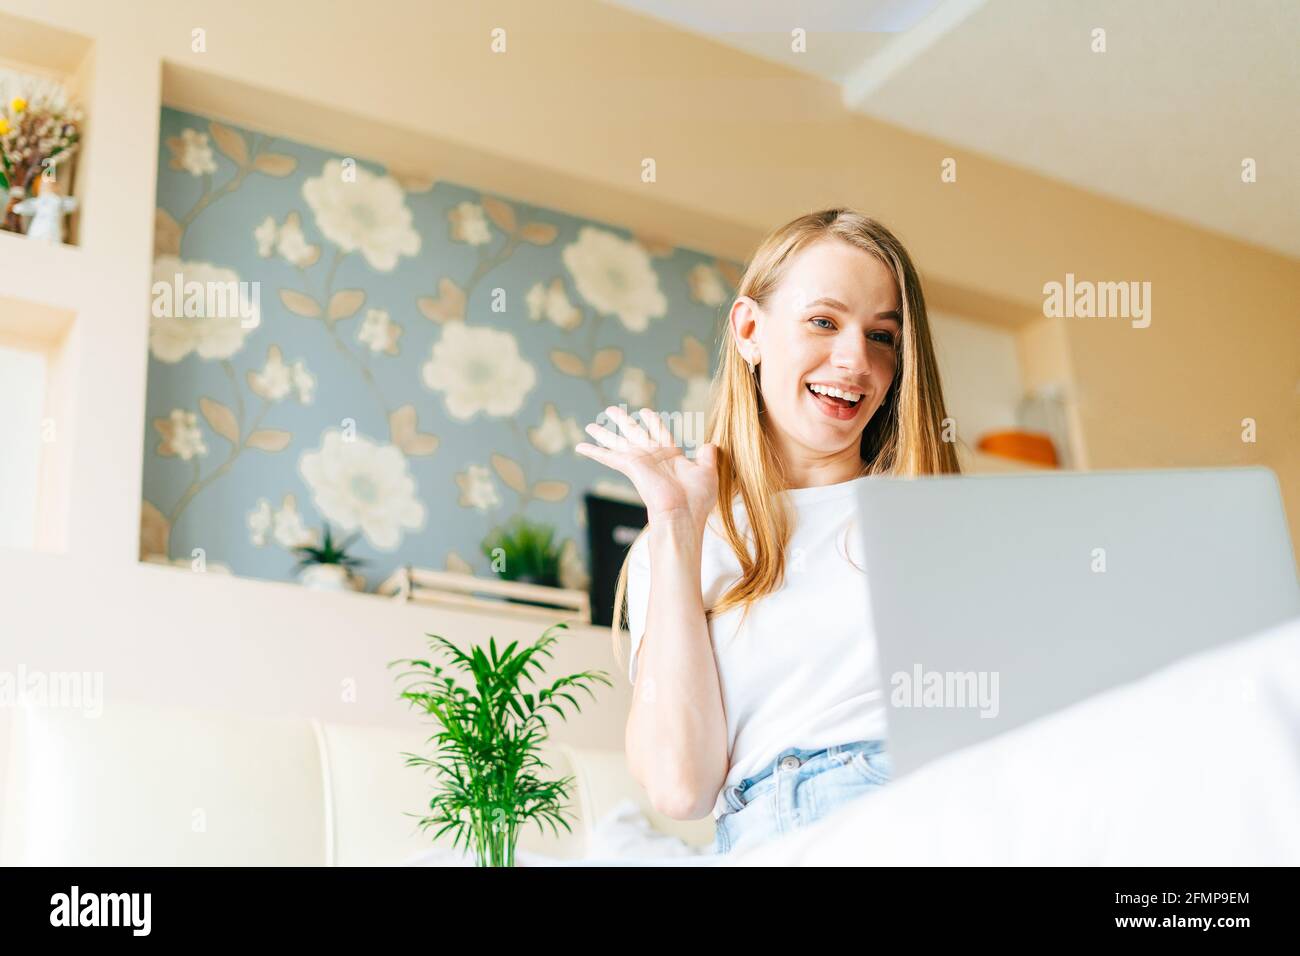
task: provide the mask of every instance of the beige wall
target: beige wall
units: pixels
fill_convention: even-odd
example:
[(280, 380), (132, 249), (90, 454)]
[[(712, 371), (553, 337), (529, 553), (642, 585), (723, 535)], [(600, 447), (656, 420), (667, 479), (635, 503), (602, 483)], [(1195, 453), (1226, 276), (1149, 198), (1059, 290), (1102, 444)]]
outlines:
[[(836, 89), (593, 2), (435, 4), (427, 2), (313, 3), (132, 1), (130, 7), (82, 0), (0, 0), (0, 10), (88, 36), (94, 43), (78, 81), (91, 116), (81, 184), (80, 248), (38, 258), (11, 237), (0, 255), (0, 294), (33, 298), (77, 312), (73, 430), (65, 556), (0, 553), (4, 658), (47, 669), (103, 667), (112, 693), (171, 696), (183, 685), (190, 700), (345, 719), (332, 695), (340, 674), (373, 670), (375, 662), (417, 650), (421, 631), (436, 627), (471, 640), (488, 629), (483, 619), (394, 608), (364, 596), (321, 597), (287, 585), (199, 577), (136, 564), (158, 114), (166, 59), (170, 99), (299, 138), (629, 226), (637, 232), (743, 259), (764, 231), (812, 207), (833, 203), (857, 205), (889, 223), (910, 246), (939, 309), (1017, 326), (1040, 312), (1043, 284), (1072, 272), (1082, 279), (1152, 281), (1154, 312), (1150, 329), (1132, 329), (1122, 320), (1070, 319), (1022, 348), (1073, 370), (1087, 461), (1093, 467), (1261, 463), (1276, 470), (1286, 491), (1293, 539), (1300, 539), (1300, 423), (1296, 411), (1300, 361), (1300, 263), (1187, 227), (842, 111)], [(403, 720), (377, 681), (351, 712), (376, 720)], [(594, 635), (575, 652), (586, 662), (616, 670), (606, 643)], [(617, 747), (624, 701), (615, 694), (597, 732)], [(940, 184), (939, 163), (946, 155), (959, 158), (958, 183)], [(507, 54), (489, 53), (488, 30), (507, 28)], [(14, 57), (19, 33), (0, 28), (0, 54)], [(1258, 444), (1238, 440), (1243, 417), (1258, 420)], [(657, 183), (639, 181), (644, 157), (657, 161)], [(190, 52), (194, 28), (206, 30), (207, 53)]]

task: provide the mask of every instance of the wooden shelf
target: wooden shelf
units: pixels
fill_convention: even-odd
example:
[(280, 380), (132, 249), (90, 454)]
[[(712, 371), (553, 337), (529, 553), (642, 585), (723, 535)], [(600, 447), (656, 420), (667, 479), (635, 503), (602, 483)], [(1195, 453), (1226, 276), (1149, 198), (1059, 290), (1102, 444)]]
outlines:
[[(407, 566), (397, 570), (377, 588), (377, 593), (390, 596), (400, 601), (533, 619), (589, 624), (591, 620), (589, 596), (585, 591), (547, 587), (459, 573), (420, 569)], [(510, 598), (520, 601), (537, 601), (555, 605), (550, 607), (517, 603)]]

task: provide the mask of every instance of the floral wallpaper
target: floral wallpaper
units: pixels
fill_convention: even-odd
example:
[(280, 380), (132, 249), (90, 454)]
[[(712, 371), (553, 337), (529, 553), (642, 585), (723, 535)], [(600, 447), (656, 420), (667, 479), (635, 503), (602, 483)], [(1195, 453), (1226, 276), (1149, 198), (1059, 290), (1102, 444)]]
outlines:
[[(491, 573), (478, 545), (491, 528), (518, 514), (554, 525), (564, 546), (564, 585), (586, 587), (583, 492), (632, 490), (620, 475), (571, 451), (608, 404), (693, 412), (707, 407), (714, 337), (739, 280), (740, 265), (632, 234), (615, 225), (586, 220), (450, 183), (397, 178), (374, 164), (165, 108), (161, 116), (140, 558), (278, 581), (294, 579), (294, 545), (316, 541), (325, 522), (337, 533), (353, 533), (369, 591), (401, 565)], [(189, 302), (192, 282), (241, 290), (225, 310)]]

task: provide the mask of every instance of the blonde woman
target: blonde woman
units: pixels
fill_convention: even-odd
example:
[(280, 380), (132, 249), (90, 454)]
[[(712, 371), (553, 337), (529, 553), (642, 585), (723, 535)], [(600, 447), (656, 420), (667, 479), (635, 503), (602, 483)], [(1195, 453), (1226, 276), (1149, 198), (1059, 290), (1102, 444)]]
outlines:
[(579, 443), (575, 450), (622, 473), (634, 484), (650, 517), (619, 573), (613, 631), (617, 656), (625, 593), (633, 699), (624, 739), (629, 766), (657, 809), (674, 819), (715, 818), (714, 852), (729, 853), (792, 830), (889, 781), (891, 767), (885, 744), (884, 701), (853, 522), (856, 489), (873, 475), (915, 476), (959, 471), (954, 446), (940, 439), (945, 411), (919, 278), (905, 249), (885, 226), (851, 209), (834, 208), (803, 215), (764, 239), (740, 282), (723, 334), (704, 442), (689, 459), (655, 411), (640, 409), (640, 424), (619, 406), (604, 410), (618, 431), (593, 423), (585, 429), (598, 444)]

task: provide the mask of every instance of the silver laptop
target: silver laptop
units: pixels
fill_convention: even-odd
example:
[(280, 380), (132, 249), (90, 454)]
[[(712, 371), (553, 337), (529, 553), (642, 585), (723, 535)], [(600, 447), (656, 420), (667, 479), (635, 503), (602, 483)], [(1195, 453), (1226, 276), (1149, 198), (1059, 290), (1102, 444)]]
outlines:
[(912, 480), (882, 478), (864, 483), (858, 502), (869, 598), (881, 665), (894, 775), (903, 776), (937, 757), (1002, 733), (1090, 696), (1143, 676), (1175, 661), (1300, 615), (1300, 585), (1276, 475), (1265, 467), (929, 477)]

